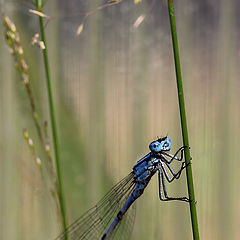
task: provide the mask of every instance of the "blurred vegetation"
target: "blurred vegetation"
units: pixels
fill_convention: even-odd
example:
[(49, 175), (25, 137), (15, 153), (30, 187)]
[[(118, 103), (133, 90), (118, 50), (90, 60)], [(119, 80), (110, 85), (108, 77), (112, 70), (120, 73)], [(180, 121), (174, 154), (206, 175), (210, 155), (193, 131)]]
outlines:
[[(52, 17), (46, 26), (51, 72), (54, 83), (53, 92), (56, 109), (66, 202), (69, 224), (95, 203), (114, 184), (130, 172), (133, 165), (141, 157), (148, 152), (148, 143), (158, 136), (168, 135), (173, 141), (172, 153), (182, 144), (173, 59), (167, 7), (167, 1), (155, 1), (153, 8), (151, 0), (145, 0), (138, 4), (133, 1), (127, 0), (97, 12), (85, 19), (83, 30), (78, 37), (75, 33), (84, 19), (84, 14), (94, 9), (105, 1), (47, 1), (43, 12)], [(239, 239), (240, 233), (238, 225), (240, 191), (238, 185), (240, 178), (238, 171), (240, 164), (238, 159), (240, 135), (239, 125), (240, 117), (238, 98), (240, 87), (239, 76), (239, 30), (240, 22), (238, 11), (240, 7), (239, 0), (205, 1), (176, 1), (175, 6), (185, 98), (191, 147), (200, 232), (201, 239)], [(5, 41), (3, 27), (0, 25), (0, 118), (0, 239), (53, 239), (58, 235), (61, 226), (57, 220), (55, 204), (44, 184), (22, 132), (26, 127), (36, 144), (40, 144), (37, 140), (37, 134), (31, 116), (32, 112), (24, 86), (19, 79)], [(146, 192), (137, 202), (137, 214), (132, 239), (192, 239), (188, 204), (173, 202), (165, 203), (158, 201), (157, 180), (154, 176)], [(25, 54), (29, 67), (32, 88), (40, 123), (49, 122), (46, 90), (41, 51), (38, 47), (31, 45), (31, 39), (39, 29), (36, 15), (29, 13), (28, 9), (33, 8), (30, 1), (7, 1), (0, 7), (13, 19), (20, 34)], [(187, 195), (185, 175), (180, 180), (167, 186), (171, 195)], [(133, 23), (143, 14), (147, 14), (144, 20), (136, 29)]]

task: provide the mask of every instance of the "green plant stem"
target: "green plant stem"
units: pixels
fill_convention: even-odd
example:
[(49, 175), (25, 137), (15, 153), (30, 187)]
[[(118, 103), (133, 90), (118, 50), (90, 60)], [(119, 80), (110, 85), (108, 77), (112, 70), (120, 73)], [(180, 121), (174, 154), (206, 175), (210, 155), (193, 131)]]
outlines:
[[(39, 20), (41, 36), (41, 40), (42, 40), (45, 46), (45, 49), (43, 49), (43, 54), (45, 70), (48, 94), (49, 107), (51, 124), (52, 126), (52, 132), (54, 149), (56, 166), (57, 174), (58, 186), (58, 190), (60, 206), (61, 213), (62, 217), (62, 221), (63, 229), (66, 230), (67, 226), (66, 215), (64, 199), (63, 188), (60, 161), (57, 132), (56, 122), (54, 110), (54, 106), (52, 92), (50, 73), (50, 70), (48, 60), (48, 55), (47, 46), (44, 27), (43, 17), (39, 16)], [(37, 10), (41, 12), (42, 10), (42, 1), (36, 0), (36, 6)], [(65, 238), (66, 240), (67, 238), (67, 234)]]
[(170, 21), (172, 38), (174, 57), (175, 61), (176, 79), (177, 83), (178, 95), (180, 114), (181, 121), (182, 131), (183, 142), (184, 146), (187, 146), (184, 151), (185, 156), (186, 168), (187, 181), (189, 198), (190, 200), (190, 204), (189, 202), (191, 216), (193, 236), (193, 239), (196, 240), (200, 239), (199, 235), (198, 222), (197, 217), (196, 204), (194, 190), (193, 178), (192, 173), (192, 168), (190, 162), (191, 161), (189, 145), (187, 126), (186, 114), (185, 109), (183, 89), (180, 62), (177, 35), (175, 17), (173, 4), (173, 0), (168, 0), (168, 6)]

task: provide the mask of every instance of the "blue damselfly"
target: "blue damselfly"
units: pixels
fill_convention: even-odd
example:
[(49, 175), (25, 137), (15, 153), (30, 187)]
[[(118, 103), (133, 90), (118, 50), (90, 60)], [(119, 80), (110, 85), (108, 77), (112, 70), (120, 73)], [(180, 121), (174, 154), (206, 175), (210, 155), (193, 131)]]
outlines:
[[(182, 162), (180, 169), (176, 174), (171, 165), (172, 161), (176, 160), (181, 162), (183, 159), (183, 153), (184, 147), (179, 148), (177, 152), (173, 155), (169, 153), (171, 146), (171, 141), (169, 137), (164, 137), (152, 142), (149, 144), (150, 152), (145, 156), (139, 160), (133, 168), (132, 172), (113, 187), (94, 207), (90, 209), (67, 228), (67, 230), (57, 237), (56, 240), (62, 240), (66, 238), (70, 240), (101, 240), (99, 239), (105, 240), (112, 239), (125, 240), (129, 238), (133, 226), (135, 214), (135, 207), (134, 203), (136, 199), (142, 195), (152, 176), (158, 171), (159, 189), (159, 196), (162, 201), (178, 200), (188, 202), (190, 200), (186, 197), (169, 197), (166, 190), (165, 179), (170, 183), (175, 179), (179, 178), (183, 169), (185, 168), (185, 162)], [(177, 157), (179, 153), (181, 157)], [(169, 173), (172, 175), (170, 178)]]

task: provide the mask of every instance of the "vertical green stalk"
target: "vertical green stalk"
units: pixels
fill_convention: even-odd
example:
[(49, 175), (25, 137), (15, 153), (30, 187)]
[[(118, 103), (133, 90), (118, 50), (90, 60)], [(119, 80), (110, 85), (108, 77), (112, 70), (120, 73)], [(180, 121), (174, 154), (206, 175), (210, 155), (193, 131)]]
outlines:
[(178, 95), (180, 114), (181, 121), (182, 131), (183, 142), (184, 146), (188, 146), (184, 151), (185, 157), (185, 161), (187, 166), (186, 169), (188, 192), (190, 201), (189, 206), (190, 204), (190, 209), (192, 225), (193, 237), (194, 240), (198, 240), (200, 239), (199, 235), (198, 222), (197, 217), (196, 204), (194, 190), (193, 178), (192, 173), (192, 168), (190, 162), (191, 161), (189, 145), (187, 126), (186, 114), (185, 109), (183, 89), (180, 62), (177, 35), (175, 17), (173, 4), (173, 0), (168, 0), (168, 6), (170, 21), (172, 38), (174, 57), (175, 62), (176, 78), (177, 83)]
[[(48, 96), (49, 105), (50, 117), (52, 128), (53, 143), (55, 156), (58, 185), (58, 190), (60, 206), (61, 213), (62, 217), (62, 221), (63, 229), (66, 230), (67, 226), (66, 215), (64, 199), (63, 188), (61, 172), (60, 161), (59, 150), (57, 132), (56, 122), (55, 118), (54, 107), (52, 92), (50, 73), (50, 70), (48, 60), (48, 55), (47, 46), (44, 27), (43, 17), (39, 16), (39, 20), (41, 36), (41, 40), (42, 40), (45, 46), (45, 49), (43, 49), (43, 54), (44, 62), (46, 77)], [(42, 11), (43, 3), (44, 2), (40, 0), (36, 0), (36, 9), (40, 12)], [(67, 240), (68, 239), (67, 235), (65, 235), (65, 239)]]

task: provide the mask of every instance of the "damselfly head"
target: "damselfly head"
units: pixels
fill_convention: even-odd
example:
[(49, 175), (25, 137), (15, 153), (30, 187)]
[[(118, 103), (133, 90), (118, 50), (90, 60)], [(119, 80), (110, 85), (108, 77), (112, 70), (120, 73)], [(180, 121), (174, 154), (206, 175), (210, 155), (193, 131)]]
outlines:
[(149, 147), (152, 153), (158, 153), (162, 151), (169, 151), (171, 148), (171, 141), (169, 137), (165, 137), (161, 138), (157, 139), (159, 140), (154, 141), (151, 143), (150, 143)]

